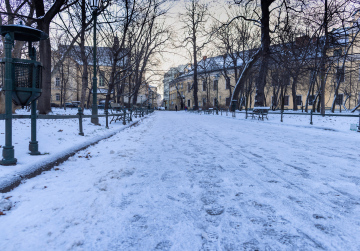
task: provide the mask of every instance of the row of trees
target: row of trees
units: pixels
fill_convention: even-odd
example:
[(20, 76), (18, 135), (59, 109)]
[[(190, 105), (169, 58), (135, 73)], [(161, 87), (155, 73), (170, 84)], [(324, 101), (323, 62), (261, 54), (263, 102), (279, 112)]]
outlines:
[[(354, 22), (360, 13), (360, 5), (358, 1), (337, 0), (309, 1), (265, 0), (235, 0), (227, 5), (227, 20), (221, 21), (215, 18), (208, 3), (200, 0), (189, 0), (187, 5), (186, 12), (183, 16), (184, 30), (187, 35), (183, 42), (189, 43), (189, 55), (191, 55), (194, 76), (193, 83), (194, 107), (198, 108), (198, 82), (199, 77), (198, 72), (201, 67), (196, 60), (206, 55), (211, 55), (210, 50), (215, 54), (224, 56), (222, 74), (228, 80), (232, 73), (236, 83), (229, 88), (229, 97), (239, 101), (247, 106), (254, 90), (256, 92), (255, 99), (255, 106), (283, 106), (286, 92), (289, 87), (293, 98), (293, 108), (297, 109), (296, 91), (307, 89), (306, 110), (309, 103), (313, 104), (313, 108), (325, 113), (325, 92), (332, 90), (333, 94), (332, 112), (339, 101), (338, 93), (341, 87), (346, 96), (344, 100), (358, 102), (358, 97), (350, 96), (354, 88), (355, 80), (344, 85), (344, 75), (359, 71), (358, 64), (352, 61), (356, 60), (351, 56), (355, 47), (359, 45), (359, 22)], [(332, 74), (335, 80), (334, 85), (324, 85)], [(267, 95), (274, 96), (272, 104), (266, 104)], [(332, 54), (334, 49), (340, 52)], [(215, 20), (210, 25), (208, 20)], [(271, 88), (265, 83), (272, 83)], [(349, 67), (348, 62), (353, 62)]]
[[(141, 88), (148, 88), (151, 81), (145, 73), (157, 67), (158, 62), (157, 57), (169, 39), (171, 34), (162, 17), (167, 11), (164, 0), (114, 0), (110, 1), (103, 1), (96, 14), (98, 20), (97, 31), (97, 42), (98, 46), (97, 57), (101, 65), (106, 65), (98, 78), (103, 78), (107, 90), (105, 106), (107, 106), (111, 98), (119, 101), (123, 97), (127, 98), (129, 103), (136, 104), (138, 94)], [(89, 106), (91, 89), (92, 51), (92, 30), (94, 22), (92, 12), (87, 0), (27, 0), (23, 1), (5, 0), (5, 8), (0, 10), (0, 24), (12, 24), (21, 20), (27, 25), (35, 27), (49, 34), (51, 39), (39, 42), (40, 61), (43, 65), (43, 92), (38, 104), (38, 111), (43, 114), (51, 111), (50, 103), (51, 97), (51, 81), (55, 76), (60, 76), (61, 101), (65, 101), (68, 92), (72, 92), (71, 88), (77, 88), (69, 84), (70, 78), (75, 78), (80, 71), (81, 79), (78, 98), (82, 107)], [(14, 50), (14, 57), (21, 57), (24, 44), (17, 41)], [(71, 66), (75, 65), (79, 68), (75, 70)], [(69, 62), (70, 57), (76, 64)], [(150, 89), (146, 92), (151, 93)]]

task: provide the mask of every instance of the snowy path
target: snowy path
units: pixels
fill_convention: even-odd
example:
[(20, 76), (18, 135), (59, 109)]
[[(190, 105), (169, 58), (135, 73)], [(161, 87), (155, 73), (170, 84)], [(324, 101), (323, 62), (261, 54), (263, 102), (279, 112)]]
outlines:
[(360, 134), (328, 131), (275, 124), (252, 120), (236, 120), (226, 117), (167, 112), (158, 112), (137, 126), (126, 130), (76, 155), (55, 170), (47, 172), (26, 182), (11, 192), (4, 194), (13, 205), (12, 209), (0, 218), (0, 250), (321, 250), (360, 250), (360, 193), (359, 148)]

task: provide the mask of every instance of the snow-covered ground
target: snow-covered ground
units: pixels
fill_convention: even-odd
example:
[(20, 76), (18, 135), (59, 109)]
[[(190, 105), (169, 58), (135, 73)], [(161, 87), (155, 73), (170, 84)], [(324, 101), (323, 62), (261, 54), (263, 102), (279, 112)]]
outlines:
[[(17, 158), (17, 166), (0, 166), (0, 189), (3, 185), (7, 185), (19, 176), (25, 176), (42, 166), (78, 149), (91, 143), (115, 133), (125, 127), (121, 122), (113, 123), (109, 125), (109, 129), (105, 129), (105, 117), (98, 118), (101, 126), (97, 126), (91, 123), (89, 118), (83, 119), (83, 126), (84, 136), (79, 135), (79, 119), (47, 120), (37, 119), (37, 139), (39, 143), (39, 150), (42, 155), (34, 156), (28, 154), (29, 150), (28, 148), (31, 135), (31, 124), (29, 119), (13, 119), (13, 143), (15, 154), (15, 158)], [(77, 109), (67, 109), (66, 111), (62, 109), (53, 108), (51, 115), (73, 115), (77, 114)], [(5, 144), (5, 122), (3, 119), (0, 123), (0, 147)], [(24, 109), (20, 109), (15, 112), (20, 115), (31, 114)], [(85, 110), (84, 115), (91, 115), (91, 110)], [(133, 117), (134, 122), (140, 119)], [(99, 110), (100, 115), (104, 110)]]
[[(360, 208), (360, 155), (359, 146), (360, 134), (349, 130), (350, 124), (359, 122), (357, 118), (315, 117), (312, 129), (306, 116), (286, 115), (282, 124), (278, 115), (270, 115), (268, 121), (246, 120), (241, 114), (234, 118), (224, 116), (191, 114), (183, 112), (156, 112), (135, 127), (129, 128), (77, 154), (61, 165), (25, 182), (12, 191), (0, 196), (4, 215), (0, 215), (0, 250), (323, 250), (360, 250)], [(73, 133), (63, 137), (70, 141), (77, 137), (73, 128)], [(19, 161), (27, 154), (17, 153)], [(59, 121), (56, 130), (65, 128)], [(57, 139), (57, 135), (44, 140)]]

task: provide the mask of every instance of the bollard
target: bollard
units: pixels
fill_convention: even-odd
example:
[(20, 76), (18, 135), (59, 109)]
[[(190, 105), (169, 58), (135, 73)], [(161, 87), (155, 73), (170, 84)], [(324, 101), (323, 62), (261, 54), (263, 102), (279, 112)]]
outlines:
[(246, 113), (245, 119), (247, 119), (248, 115), (248, 111), (246, 107), (245, 109), (245, 113)]
[(83, 128), (82, 123), (82, 117), (83, 113), (81, 107), (78, 108), (78, 114), (76, 115), (79, 115), (79, 135), (84, 136)]
[(126, 125), (126, 118), (125, 120), (126, 116), (126, 109), (124, 109), (123, 112), (123, 125)]
[(311, 109), (310, 123), (312, 126), (313, 124), (312, 118), (313, 114), (313, 110)]
[(281, 122), (283, 122), (283, 110), (281, 110)]

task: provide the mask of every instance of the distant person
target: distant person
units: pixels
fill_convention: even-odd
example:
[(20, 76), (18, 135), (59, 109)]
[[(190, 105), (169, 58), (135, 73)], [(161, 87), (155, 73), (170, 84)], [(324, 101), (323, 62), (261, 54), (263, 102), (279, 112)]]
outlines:
[(184, 109), (185, 109), (185, 113), (186, 112), (188, 108), (187, 107), (186, 105)]
[(177, 113), (177, 105), (175, 105), (175, 109)]

